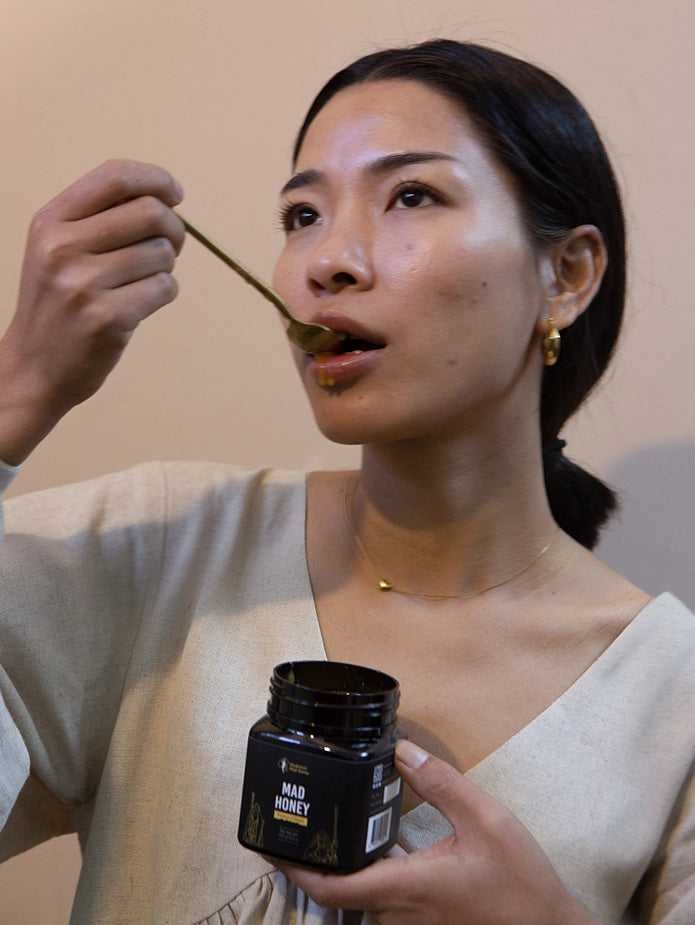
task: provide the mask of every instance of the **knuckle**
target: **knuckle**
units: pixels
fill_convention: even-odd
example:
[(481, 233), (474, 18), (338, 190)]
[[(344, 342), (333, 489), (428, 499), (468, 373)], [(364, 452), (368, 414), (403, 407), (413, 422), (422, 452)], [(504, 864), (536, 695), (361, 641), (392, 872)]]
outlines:
[(105, 296), (99, 299), (91, 300), (85, 307), (80, 316), (80, 337), (94, 350), (98, 352), (102, 349), (121, 349), (125, 347), (137, 323), (132, 321), (130, 310), (124, 310), (124, 306), (118, 298)]
[(91, 295), (89, 282), (82, 271), (73, 265), (61, 265), (56, 267), (50, 276), (51, 286), (62, 302), (76, 309), (82, 308), (89, 300)]
[(49, 224), (51, 224), (49, 205), (45, 205), (34, 214), (30, 222), (29, 230), (30, 236), (35, 237), (42, 235)]
[(445, 762), (431, 758), (428, 762), (429, 789), (433, 796), (446, 799), (446, 798), (453, 797), (457, 794), (460, 782), (460, 774), (454, 767)]
[(165, 269), (172, 270), (176, 261), (176, 252), (170, 239), (164, 236), (158, 236), (150, 239), (149, 245), (157, 252), (157, 256)]
[(66, 288), (70, 288), (69, 283), (74, 279), (78, 279), (78, 274), (71, 260), (73, 253), (71, 247), (64, 241), (54, 236), (50, 237), (46, 236), (38, 243), (38, 254), (41, 264), (46, 272), (54, 277), (61, 289), (63, 280), (67, 284)]
[(179, 290), (179, 286), (177, 280), (170, 274), (165, 274), (164, 290), (166, 295), (166, 303), (173, 301), (178, 296)]
[(142, 278), (149, 277), (153, 278), (158, 274), (168, 275), (172, 273), (176, 264), (177, 254), (171, 241), (162, 235), (149, 238), (143, 241), (138, 253), (138, 262), (142, 269)]
[(152, 201), (163, 208), (162, 198), (168, 202), (172, 203), (180, 198), (175, 180), (168, 171), (153, 164), (127, 159), (112, 159), (104, 162), (98, 170), (103, 174), (115, 200), (126, 201), (139, 199)]
[(103, 182), (114, 201), (126, 200), (132, 195), (130, 177), (130, 170), (127, 161), (119, 159), (109, 159), (101, 164), (94, 173), (103, 177)]
[(137, 221), (143, 235), (153, 238), (169, 238), (170, 231), (169, 226), (170, 210), (160, 199), (155, 196), (147, 194), (139, 197), (130, 204), (137, 214)]
[(107, 176), (112, 189), (115, 195), (127, 199), (137, 194), (137, 190), (142, 185), (144, 170), (144, 166), (135, 161), (124, 159), (111, 159), (104, 162), (101, 168)]
[(56, 275), (69, 272), (70, 266), (79, 260), (79, 242), (74, 239), (66, 225), (56, 220), (48, 208), (44, 207), (31, 219), (28, 248), (38, 268), (51, 275)]
[(29, 240), (32, 248), (39, 258), (45, 261), (51, 259), (56, 255), (62, 252), (64, 242), (58, 233), (57, 225), (48, 206), (44, 206), (32, 217), (29, 228)]
[(169, 273), (163, 271), (156, 274), (153, 278), (153, 282), (155, 290), (155, 297), (158, 304), (162, 305), (170, 303), (177, 297), (179, 289), (176, 279)]
[(156, 228), (165, 219), (168, 214), (169, 210), (160, 199), (152, 195), (148, 194), (140, 197), (138, 201), (143, 219), (150, 221)]
[(495, 800), (489, 800), (481, 810), (481, 817), (484, 829), (492, 836), (498, 838), (505, 839), (510, 831), (514, 831), (514, 818), (509, 811), (502, 804)]

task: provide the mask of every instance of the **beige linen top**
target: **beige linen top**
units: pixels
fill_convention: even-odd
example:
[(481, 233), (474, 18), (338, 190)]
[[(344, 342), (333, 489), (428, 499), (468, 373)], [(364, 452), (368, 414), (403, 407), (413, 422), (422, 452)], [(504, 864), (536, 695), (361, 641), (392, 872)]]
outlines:
[[(357, 922), (359, 915), (321, 910), (258, 855), (238, 846), (236, 835), (247, 731), (265, 709), (270, 672), (281, 660), (326, 658), (311, 592), (305, 553), (305, 475), (240, 469), (209, 464), (156, 463), (89, 482), (11, 500), (5, 506), (6, 535), (0, 550), (0, 822), (0, 856), (6, 857), (62, 831), (78, 831), (85, 858), (72, 916), (73, 925), (125, 923), (310, 925)], [(570, 890), (600, 923), (695, 924), (695, 814), (692, 766), (695, 749), (695, 617), (668, 593), (651, 602), (573, 686), (535, 720), (468, 773), (470, 778), (512, 808), (539, 841)], [(425, 804), (402, 819), (401, 842), (410, 850), (433, 843), (450, 832), (447, 821)]]

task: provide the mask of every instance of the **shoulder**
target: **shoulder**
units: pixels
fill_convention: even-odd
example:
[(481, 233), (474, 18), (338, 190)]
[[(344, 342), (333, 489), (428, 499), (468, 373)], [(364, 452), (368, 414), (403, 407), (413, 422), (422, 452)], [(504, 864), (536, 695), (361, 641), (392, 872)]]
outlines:
[(653, 599), (644, 607), (597, 663), (591, 675), (602, 686), (593, 690), (613, 703), (620, 722), (631, 729), (633, 741), (643, 747), (656, 743), (663, 762), (677, 766), (683, 775), (690, 772), (695, 748), (695, 726), (692, 721), (695, 705), (695, 614), (672, 594), (664, 593)]
[(645, 662), (652, 666), (653, 673), (665, 669), (677, 672), (673, 682), (684, 682), (690, 686), (695, 697), (695, 613), (673, 594), (665, 592), (652, 599), (633, 622), (632, 627), (635, 647), (640, 651)]
[(658, 699), (665, 698), (672, 700), (675, 709), (684, 697), (695, 707), (695, 614), (671, 593), (662, 593), (648, 602), (624, 629), (597, 664), (605, 669), (606, 676), (618, 682), (620, 678), (629, 680), (628, 689), (639, 693), (639, 697), (654, 712)]
[(649, 658), (658, 662), (667, 652), (676, 657), (695, 658), (695, 613), (674, 595), (667, 591), (650, 600), (633, 622), (636, 629), (635, 636), (643, 642), (648, 642)]
[(39, 491), (10, 499), (4, 503), (6, 532), (37, 532), (57, 536), (84, 530), (91, 524), (98, 525), (99, 530), (126, 527), (135, 522), (151, 522), (180, 518), (198, 510), (210, 510), (221, 504), (227, 508), (246, 504), (275, 496), (303, 499), (305, 473), (268, 469), (249, 469), (228, 464), (201, 462), (146, 462), (127, 469), (104, 475), (85, 481)]

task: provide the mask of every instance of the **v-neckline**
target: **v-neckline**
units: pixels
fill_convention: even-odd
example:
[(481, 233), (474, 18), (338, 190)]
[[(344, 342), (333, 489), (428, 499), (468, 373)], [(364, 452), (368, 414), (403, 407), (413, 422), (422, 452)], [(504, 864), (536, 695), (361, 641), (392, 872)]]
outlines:
[[(630, 636), (648, 616), (658, 601), (670, 595), (666, 593), (650, 599), (635, 615), (612, 641), (559, 696), (549, 703), (546, 707), (503, 742), (466, 770), (466, 774), (474, 775), (483, 770), (486, 764), (493, 762), (519, 739), (532, 733), (533, 729), (566, 701), (572, 699), (576, 694), (577, 690), (591, 680), (591, 675), (601, 669), (609, 659), (616, 657), (616, 653), (628, 646)], [(306, 528), (308, 513), (308, 472), (303, 479), (303, 503), (304, 511), (303, 534), (303, 552), (302, 557), (306, 586), (311, 604), (311, 619), (316, 632), (321, 657), (325, 660), (329, 658), (327, 652), (312, 586), (308, 557), (308, 546)], [(425, 804), (420, 803), (402, 817), (410, 818)]]

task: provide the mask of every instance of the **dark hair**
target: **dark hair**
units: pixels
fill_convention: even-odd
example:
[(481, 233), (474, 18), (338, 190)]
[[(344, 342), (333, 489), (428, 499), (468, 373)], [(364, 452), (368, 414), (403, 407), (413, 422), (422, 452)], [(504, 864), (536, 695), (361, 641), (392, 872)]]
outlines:
[(321, 109), (339, 91), (354, 84), (391, 79), (413, 80), (431, 87), (464, 109), (494, 156), (515, 180), (531, 235), (540, 242), (561, 242), (572, 229), (586, 223), (599, 227), (609, 257), (603, 281), (591, 305), (562, 335), (562, 346), (557, 364), (544, 370), (541, 397), (540, 422), (546, 489), (552, 513), (558, 524), (587, 548), (595, 546), (601, 528), (618, 504), (613, 490), (564, 456), (558, 435), (565, 422), (579, 407), (607, 367), (620, 329), (625, 295), (625, 227), (619, 191), (607, 154), (591, 119), (576, 97), (554, 77), (530, 64), (488, 47), (439, 39), (409, 47), (383, 50), (363, 57), (336, 74), (317, 95), (298, 134), (294, 150), (295, 161), (310, 124)]

